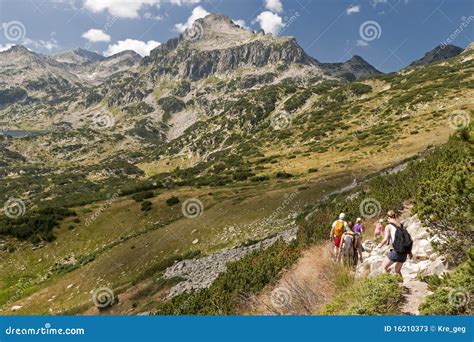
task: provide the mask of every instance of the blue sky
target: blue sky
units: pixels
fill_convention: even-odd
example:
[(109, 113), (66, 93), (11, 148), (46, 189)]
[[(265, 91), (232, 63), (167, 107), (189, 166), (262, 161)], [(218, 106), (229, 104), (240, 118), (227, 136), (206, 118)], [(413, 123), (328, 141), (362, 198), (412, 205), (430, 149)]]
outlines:
[(332, 0), (113, 0), (0, 0), (0, 50), (14, 44), (22, 43), (32, 50), (44, 53), (53, 53), (78, 47), (109, 54), (128, 48), (134, 49), (143, 55), (156, 45), (176, 36), (196, 18), (211, 12), (223, 13), (254, 30), (262, 28), (283, 35), (295, 36), (300, 45), (311, 55), (322, 62), (338, 62), (346, 60), (357, 53), (380, 70), (387, 72), (400, 69), (441, 43), (450, 41), (454, 45), (465, 47), (474, 40), (474, 0), (366, 0), (354, 1)]

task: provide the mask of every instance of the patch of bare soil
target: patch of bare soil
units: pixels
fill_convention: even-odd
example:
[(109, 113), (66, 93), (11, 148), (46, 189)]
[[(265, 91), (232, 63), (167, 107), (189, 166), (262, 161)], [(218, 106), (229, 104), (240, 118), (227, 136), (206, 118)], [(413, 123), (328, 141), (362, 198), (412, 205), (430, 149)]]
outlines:
[(302, 256), (292, 268), (285, 272), (276, 285), (269, 286), (260, 293), (250, 299), (242, 310), (242, 314), (271, 315), (307, 315), (316, 314), (324, 304), (328, 303), (333, 295), (333, 281), (331, 278), (335, 272), (330, 272), (334, 265), (332, 258), (332, 246), (328, 243), (316, 245), (305, 251)]

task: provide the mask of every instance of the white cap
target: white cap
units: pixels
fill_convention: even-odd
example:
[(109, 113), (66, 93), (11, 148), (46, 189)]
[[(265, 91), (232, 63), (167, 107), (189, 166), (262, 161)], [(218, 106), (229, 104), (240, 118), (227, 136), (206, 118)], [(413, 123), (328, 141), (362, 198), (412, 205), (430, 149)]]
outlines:
[(361, 222), (362, 220), (360, 217), (356, 219), (356, 222)]
[(385, 221), (382, 219), (380, 219), (379, 222), (382, 223)]
[(344, 219), (345, 218), (345, 214), (344, 213), (340, 213), (339, 215), (339, 219)]

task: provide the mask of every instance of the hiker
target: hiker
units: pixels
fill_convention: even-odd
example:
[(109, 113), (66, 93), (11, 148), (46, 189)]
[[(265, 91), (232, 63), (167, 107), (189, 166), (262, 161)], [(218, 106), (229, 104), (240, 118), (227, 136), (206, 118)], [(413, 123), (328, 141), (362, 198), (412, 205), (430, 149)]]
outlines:
[(381, 219), (376, 223), (374, 233), (374, 239), (375, 241), (378, 237), (382, 237), (383, 233), (383, 224), (384, 220), (382, 219)]
[(387, 244), (392, 245), (392, 248), (386, 259), (383, 263), (383, 267), (386, 273), (390, 273), (389, 268), (395, 263), (395, 273), (402, 276), (401, 271), (402, 267), (408, 256), (412, 259), (412, 253), (411, 251), (413, 243), (410, 235), (406, 229), (404, 228), (397, 215), (393, 210), (390, 210), (387, 215), (388, 224), (385, 228), (385, 235), (383, 240), (378, 247), (379, 248)]
[(356, 223), (354, 227), (354, 233), (356, 234), (355, 239), (355, 245), (359, 255), (359, 258), (361, 262), (363, 261), (362, 252), (363, 248), (362, 247), (362, 235), (364, 230), (363, 227), (362, 223), (362, 219), (360, 217), (356, 219)]
[(342, 236), (344, 233), (348, 228), (348, 223), (344, 220), (345, 218), (345, 214), (340, 212), (339, 219), (334, 221), (330, 232), (330, 240), (333, 242), (334, 246), (334, 251), (335, 259), (336, 261), (340, 260), (339, 249), (341, 242)]
[(355, 241), (356, 235), (353, 229), (354, 226), (352, 222), (349, 221), (347, 230), (343, 234), (341, 238), (341, 242), (339, 250), (339, 254), (340, 258), (344, 255), (343, 261), (350, 265), (355, 265), (354, 254), (355, 256)]

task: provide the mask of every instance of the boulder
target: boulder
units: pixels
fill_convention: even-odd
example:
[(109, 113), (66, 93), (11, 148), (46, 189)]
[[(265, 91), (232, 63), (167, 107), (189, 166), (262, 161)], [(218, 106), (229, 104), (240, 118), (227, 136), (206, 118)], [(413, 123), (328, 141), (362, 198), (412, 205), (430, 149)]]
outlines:
[(404, 264), (401, 271), (404, 281), (407, 281), (412, 280), (416, 278), (420, 269), (420, 268), (419, 264), (412, 261), (408, 261), (404, 263)]
[(430, 275), (441, 275), (446, 272), (448, 268), (444, 257), (440, 256), (434, 261), (430, 264), (427, 270), (427, 274)]
[(421, 239), (417, 240), (414, 240), (412, 250), (413, 256), (419, 260), (425, 260), (429, 259), (429, 257), (434, 251), (432, 246), (429, 240), (425, 239)]

